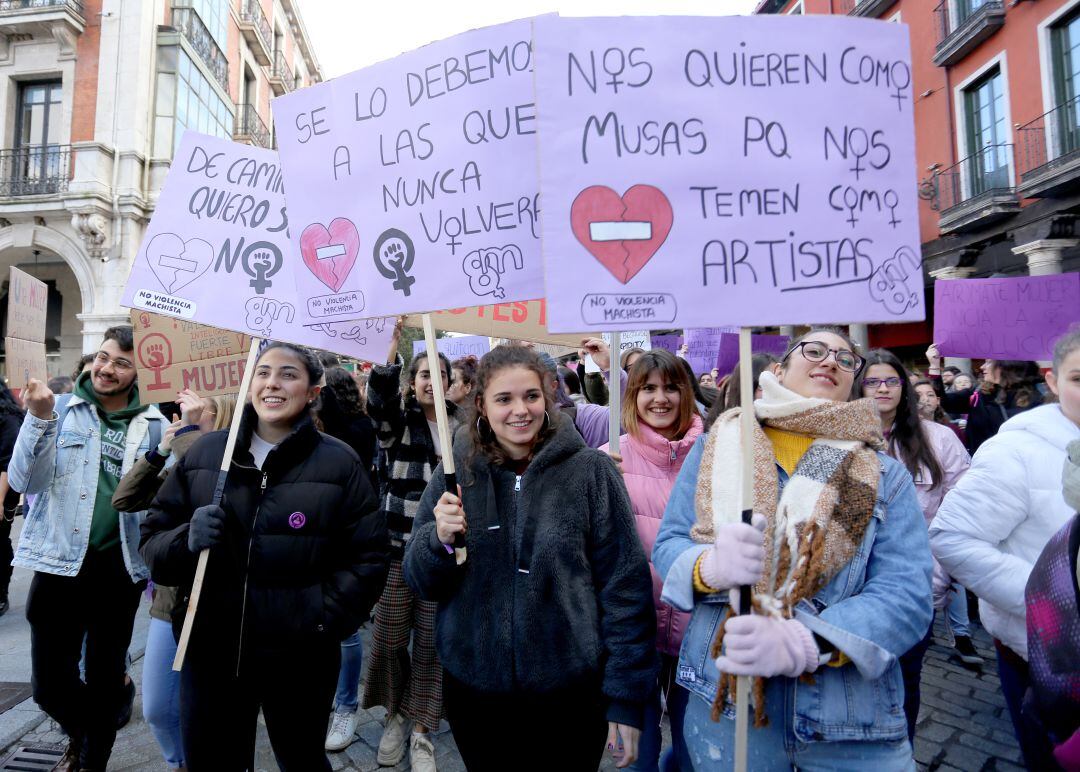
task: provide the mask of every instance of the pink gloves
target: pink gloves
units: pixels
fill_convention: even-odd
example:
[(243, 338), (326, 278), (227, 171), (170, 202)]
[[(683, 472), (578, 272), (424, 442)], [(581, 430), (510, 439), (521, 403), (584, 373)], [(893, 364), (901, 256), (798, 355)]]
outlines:
[(933, 605), (936, 610), (944, 609), (949, 604), (949, 595), (952, 588), (952, 579), (937, 560), (933, 558), (932, 587), (932, 593)]
[(753, 585), (761, 578), (764, 566), (763, 532), (767, 522), (764, 515), (753, 513), (752, 526), (744, 523), (728, 523), (717, 528), (714, 545), (703, 553), (700, 565), (700, 578), (710, 587), (718, 591), (727, 590), (743, 585)]
[(754, 615), (742, 615), (729, 618), (725, 623), (724, 654), (715, 661), (719, 671), (739, 676), (764, 677), (782, 676), (797, 677), (806, 672), (812, 672), (818, 668), (819, 650), (809, 629), (797, 620)]

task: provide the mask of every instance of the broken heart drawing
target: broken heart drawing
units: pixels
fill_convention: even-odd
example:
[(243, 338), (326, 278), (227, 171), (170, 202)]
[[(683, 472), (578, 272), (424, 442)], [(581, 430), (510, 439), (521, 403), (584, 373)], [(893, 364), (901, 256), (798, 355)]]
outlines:
[(329, 227), (319, 223), (309, 224), (303, 231), (300, 238), (301, 255), (304, 263), (314, 276), (335, 293), (340, 290), (352, 269), (358, 253), (359, 243), (359, 235), (356, 226), (348, 219), (339, 217), (331, 221)]
[(209, 269), (214, 259), (213, 247), (202, 239), (195, 238), (184, 241), (180, 236), (170, 233), (159, 233), (150, 240), (146, 248), (146, 258), (151, 270), (165, 291), (170, 294), (175, 292), (199, 278)]
[(670, 202), (662, 191), (652, 185), (638, 184), (631, 187), (620, 197), (611, 187), (597, 185), (588, 187), (578, 194), (571, 207), (571, 228), (578, 241), (622, 284), (626, 284), (645, 267), (666, 240), (673, 224), (673, 212)]

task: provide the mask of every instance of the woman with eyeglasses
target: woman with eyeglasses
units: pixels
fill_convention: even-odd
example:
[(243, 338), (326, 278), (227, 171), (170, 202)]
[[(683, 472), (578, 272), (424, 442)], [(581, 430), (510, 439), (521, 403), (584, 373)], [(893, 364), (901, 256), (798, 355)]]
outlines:
[[(664, 578), (663, 601), (692, 614), (680, 654), (677, 682), (692, 692), (683, 730), (695, 770), (728, 770), (733, 765), (735, 677), (752, 677), (753, 728), (749, 731), (749, 769), (914, 770), (902, 703), (903, 687), (899, 658), (922, 638), (931, 621), (931, 561), (925, 526), (914, 486), (905, 466), (886, 454), (879, 415), (871, 399), (848, 400), (864, 362), (849, 338), (833, 330), (815, 329), (796, 340), (780, 361), (760, 376), (761, 398), (755, 401), (754, 458), (743, 459), (738, 408), (724, 413), (692, 449), (672, 490), (653, 554), (653, 563)], [(743, 461), (754, 464), (753, 525), (743, 524), (740, 470)], [(741, 585), (753, 585), (753, 612), (735, 615), (730, 605)]]
[[(879, 349), (869, 352), (853, 396), (873, 399), (880, 415), (882, 432), (886, 440), (888, 454), (905, 465), (915, 482), (916, 492), (927, 526), (931, 522), (947, 492), (953, 488), (970, 466), (970, 458), (955, 434), (944, 426), (920, 418), (914, 393), (908, 378), (908, 373), (898, 358), (889, 351)], [(908, 724), (909, 739), (913, 740), (920, 702), (920, 679), (923, 658), (932, 638), (932, 630), (929, 624), (922, 640), (901, 658), (905, 689), (904, 706)], [(954, 636), (957, 656), (965, 665), (978, 666), (983, 662), (971, 641), (965, 589), (953, 584), (948, 606), (947, 617)]]

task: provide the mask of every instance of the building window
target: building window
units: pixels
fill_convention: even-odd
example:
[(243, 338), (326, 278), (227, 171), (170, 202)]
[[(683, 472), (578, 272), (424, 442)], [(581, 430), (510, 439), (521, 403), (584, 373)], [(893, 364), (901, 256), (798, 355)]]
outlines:
[(956, 6), (957, 20), (957, 27), (961, 24), (985, 4), (989, 0), (957, 0)]
[(187, 4), (195, 10), (215, 41), (223, 50), (227, 50), (227, 32), (228, 8), (225, 0), (190, 0)]
[(1000, 71), (996, 70), (964, 90), (965, 131), (968, 155), (965, 182), (969, 188), (968, 193), (972, 197), (994, 189), (1010, 188), (1010, 147), (1008, 143), (1008, 128), (1006, 120), (1002, 77)]
[(16, 116), (15, 149), (11, 173), (18, 192), (29, 194), (54, 192), (46, 188), (48, 181), (58, 179), (60, 175), (61, 156), (60, 141), (62, 137), (62, 81), (21, 83), (18, 92), (18, 111)]
[(232, 137), (233, 113), (230, 105), (222, 100), (215, 89), (199, 68), (179, 46), (161, 46), (159, 50), (158, 80), (154, 146), (155, 157), (171, 158), (185, 129), (228, 139)]
[(1078, 112), (1080, 105), (1078, 89), (1080, 85), (1080, 12), (1076, 12), (1051, 28), (1051, 38), (1052, 71), (1055, 106), (1055, 119), (1050, 127), (1056, 141), (1058, 156), (1070, 153), (1080, 148), (1080, 116)]
[(798, 0), (787, 12), (788, 15), (804, 15), (804, 5), (803, 0)]

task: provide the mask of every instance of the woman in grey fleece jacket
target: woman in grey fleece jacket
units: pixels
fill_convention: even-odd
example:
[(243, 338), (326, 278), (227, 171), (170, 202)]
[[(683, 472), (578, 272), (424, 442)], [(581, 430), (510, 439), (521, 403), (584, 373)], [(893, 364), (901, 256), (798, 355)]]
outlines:
[[(534, 352), (521, 347), (499, 346), (480, 361), (476, 399), (477, 418), (458, 436), (453, 449), (461, 482), (458, 495), (446, 492), (440, 465), (421, 499), (403, 564), (406, 581), (423, 598), (437, 602), (436, 647), (444, 669), (444, 701), (455, 740), (468, 769), (596, 770), (606, 741), (622, 768), (634, 761), (644, 705), (656, 680), (655, 624), (649, 567), (636, 535), (628, 494), (610, 457), (586, 446), (570, 421), (551, 410), (552, 395), (544, 386), (544, 369)], [(457, 566), (450, 546), (459, 531), (467, 531), (468, 561)]]

